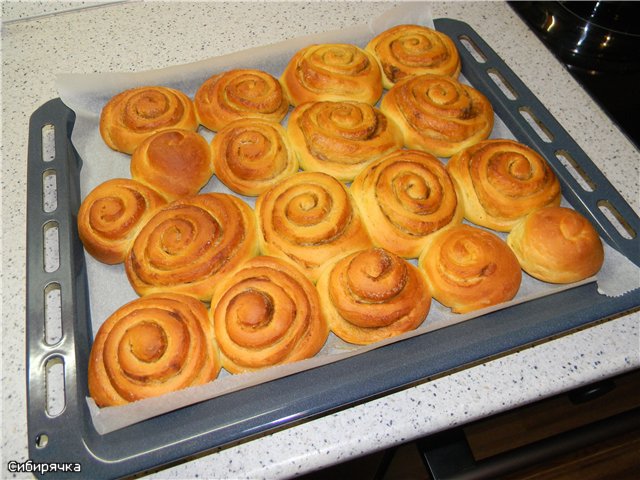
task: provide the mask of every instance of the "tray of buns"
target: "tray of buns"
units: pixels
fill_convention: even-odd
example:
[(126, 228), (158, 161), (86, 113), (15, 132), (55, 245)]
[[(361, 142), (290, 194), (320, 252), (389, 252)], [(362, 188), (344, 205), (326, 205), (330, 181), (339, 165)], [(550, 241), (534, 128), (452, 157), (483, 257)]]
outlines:
[[(94, 478), (116, 478), (163, 465), (342, 408), (615, 316), (640, 306), (640, 290), (602, 295), (595, 278), (610, 249), (635, 268), (640, 265), (637, 215), (545, 107), (469, 25), (452, 19), (436, 19), (430, 34), (438, 33), (441, 51), (458, 53), (437, 72), (407, 72), (387, 59), (382, 34), (347, 52), (316, 44), (292, 53), (285, 69), (271, 74), (245, 67), (223, 70), (202, 81), (193, 98), (169, 86), (139, 87), (108, 96), (100, 118), (100, 136), (105, 145), (127, 157), (131, 175), (81, 185), (81, 175), (90, 167), (72, 139), (78, 116), (60, 99), (51, 100), (32, 114), (29, 133), (27, 274), (28, 422), (30, 458), (35, 462), (81, 462), (83, 473)], [(219, 381), (228, 389), (104, 430), (96, 427), (95, 413), (135, 404), (160, 406), (185, 392), (202, 391)], [(321, 57), (336, 67), (346, 56), (359, 59), (358, 76), (375, 78), (361, 83), (341, 81), (342, 95), (312, 65)], [(125, 283), (133, 298), (104, 313), (95, 304), (95, 271), (108, 298), (110, 283)], [(51, 412), (47, 374), (50, 364), (62, 365), (63, 408)], [(559, 250), (559, 264), (549, 264), (551, 246), (537, 247), (568, 228), (583, 243)], [(143, 109), (169, 119), (172, 127), (150, 132), (134, 114)], [(570, 285), (516, 301), (525, 279), (529, 282)], [(436, 106), (459, 117), (449, 127), (429, 116)], [(511, 138), (489, 138), (496, 118), (508, 128)], [(427, 330), (418, 330), (437, 310), (444, 319)], [(188, 169), (182, 156), (178, 166), (174, 149), (186, 143)], [(243, 96), (260, 88), (259, 102), (250, 105)], [(115, 227), (109, 223), (124, 210), (134, 212)], [(326, 362), (330, 339), (334, 350), (347, 352)], [(422, 95), (434, 100), (429, 109), (414, 103)], [(239, 119), (237, 111), (249, 108), (262, 113)], [(227, 190), (203, 192), (212, 179)], [(53, 332), (49, 320), (55, 310), (61, 318)], [(257, 380), (238, 386), (232, 382), (243, 377)], [(328, 97), (313, 96), (318, 89), (333, 92)], [(339, 130), (340, 140), (330, 139), (328, 130)], [(236, 105), (219, 105), (223, 96)], [(97, 229), (109, 233), (96, 239)]]

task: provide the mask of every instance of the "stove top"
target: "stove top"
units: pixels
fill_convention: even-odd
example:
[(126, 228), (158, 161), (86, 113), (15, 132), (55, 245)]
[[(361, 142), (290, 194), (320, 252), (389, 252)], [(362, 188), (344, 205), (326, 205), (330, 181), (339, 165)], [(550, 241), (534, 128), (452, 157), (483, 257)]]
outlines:
[(636, 147), (640, 148), (640, 123), (638, 116), (640, 109), (640, 2), (619, 2), (611, 1), (583, 2), (579, 1), (559, 2), (518, 1), (508, 3), (542, 41), (625, 134)]

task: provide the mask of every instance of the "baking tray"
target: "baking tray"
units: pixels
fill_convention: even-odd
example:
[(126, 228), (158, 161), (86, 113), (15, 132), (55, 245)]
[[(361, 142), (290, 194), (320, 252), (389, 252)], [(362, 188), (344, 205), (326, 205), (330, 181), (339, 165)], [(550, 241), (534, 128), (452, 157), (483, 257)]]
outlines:
[[(167, 464), (240, 441), (416, 384), (428, 378), (580, 328), (640, 306), (640, 289), (618, 297), (606, 297), (598, 294), (595, 282), (395, 343), (360, 355), (186, 407), (104, 435), (94, 431), (87, 405), (87, 366), (92, 338), (87, 279), (83, 248), (76, 229), (76, 217), (80, 202), (79, 174), (83, 164), (70, 139), (76, 115), (58, 99), (53, 99), (34, 112), (29, 126), (27, 228), (27, 356), (29, 456), (34, 463), (81, 463), (82, 476), (93, 478), (118, 478)], [(450, 35), (461, 53), (463, 75), (489, 98), (495, 110), (518, 139), (544, 154), (559, 177), (566, 200), (593, 222), (606, 242), (640, 266), (640, 246), (636, 232), (640, 231), (640, 219), (570, 136), (520, 80), (467, 23), (449, 19), (435, 19), (435, 28)], [(47, 364), (62, 363), (64, 408), (54, 414), (47, 412)], [(61, 332), (54, 343), (46, 338), (47, 293), (53, 288), (60, 292)], [(59, 265), (46, 269), (47, 233), (55, 227)], [(55, 208), (43, 208), (46, 179), (55, 178)], [(55, 155), (45, 159), (43, 130), (54, 128)], [(624, 229), (614, 225), (604, 211), (608, 209), (623, 221)], [(47, 472), (47, 478), (67, 477), (66, 472)], [(527, 122), (522, 112), (535, 119)], [(593, 190), (581, 186), (586, 182)]]

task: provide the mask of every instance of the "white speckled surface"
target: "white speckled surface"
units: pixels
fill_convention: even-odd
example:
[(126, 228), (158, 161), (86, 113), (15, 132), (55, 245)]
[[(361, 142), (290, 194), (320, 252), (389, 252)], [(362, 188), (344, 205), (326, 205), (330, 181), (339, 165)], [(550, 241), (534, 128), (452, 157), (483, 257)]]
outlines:
[[(197, 60), (300, 35), (342, 28), (367, 21), (391, 7), (392, 3), (286, 3), (156, 2), (148, 3), (132, 2), (81, 9), (59, 15), (31, 18), (39, 12), (22, 10), (17, 2), (9, 2), (11, 17), (21, 19), (2, 27), (3, 64), (2, 211), (3, 270), (2, 375), (3, 396), (2, 409), (3, 426), (1, 478), (8, 475), (6, 462), (27, 460), (25, 361), (25, 252), (26, 152), (29, 116), (43, 103), (57, 96), (53, 81), (56, 72), (90, 72), (151, 69)], [(288, 477), (393, 445), (640, 366), (639, 314), (626, 316), (412, 388), (159, 471), (149, 473), (149, 478), (269, 478)], [(503, 3), (464, 2), (430, 3), (434, 16), (456, 18), (470, 23), (543, 102), (617, 188), (637, 213), (640, 209), (640, 155), (593, 102)]]

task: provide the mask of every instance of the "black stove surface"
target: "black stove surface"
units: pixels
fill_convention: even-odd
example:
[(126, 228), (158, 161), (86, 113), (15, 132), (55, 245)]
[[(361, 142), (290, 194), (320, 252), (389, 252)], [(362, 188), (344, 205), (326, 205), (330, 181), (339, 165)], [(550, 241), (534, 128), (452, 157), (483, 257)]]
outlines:
[(542, 41), (625, 134), (636, 147), (640, 148), (640, 122), (637, 117), (640, 107), (640, 2), (616, 2), (612, 1), (588, 2), (537, 2), (520, 1), (509, 3), (513, 9)]

